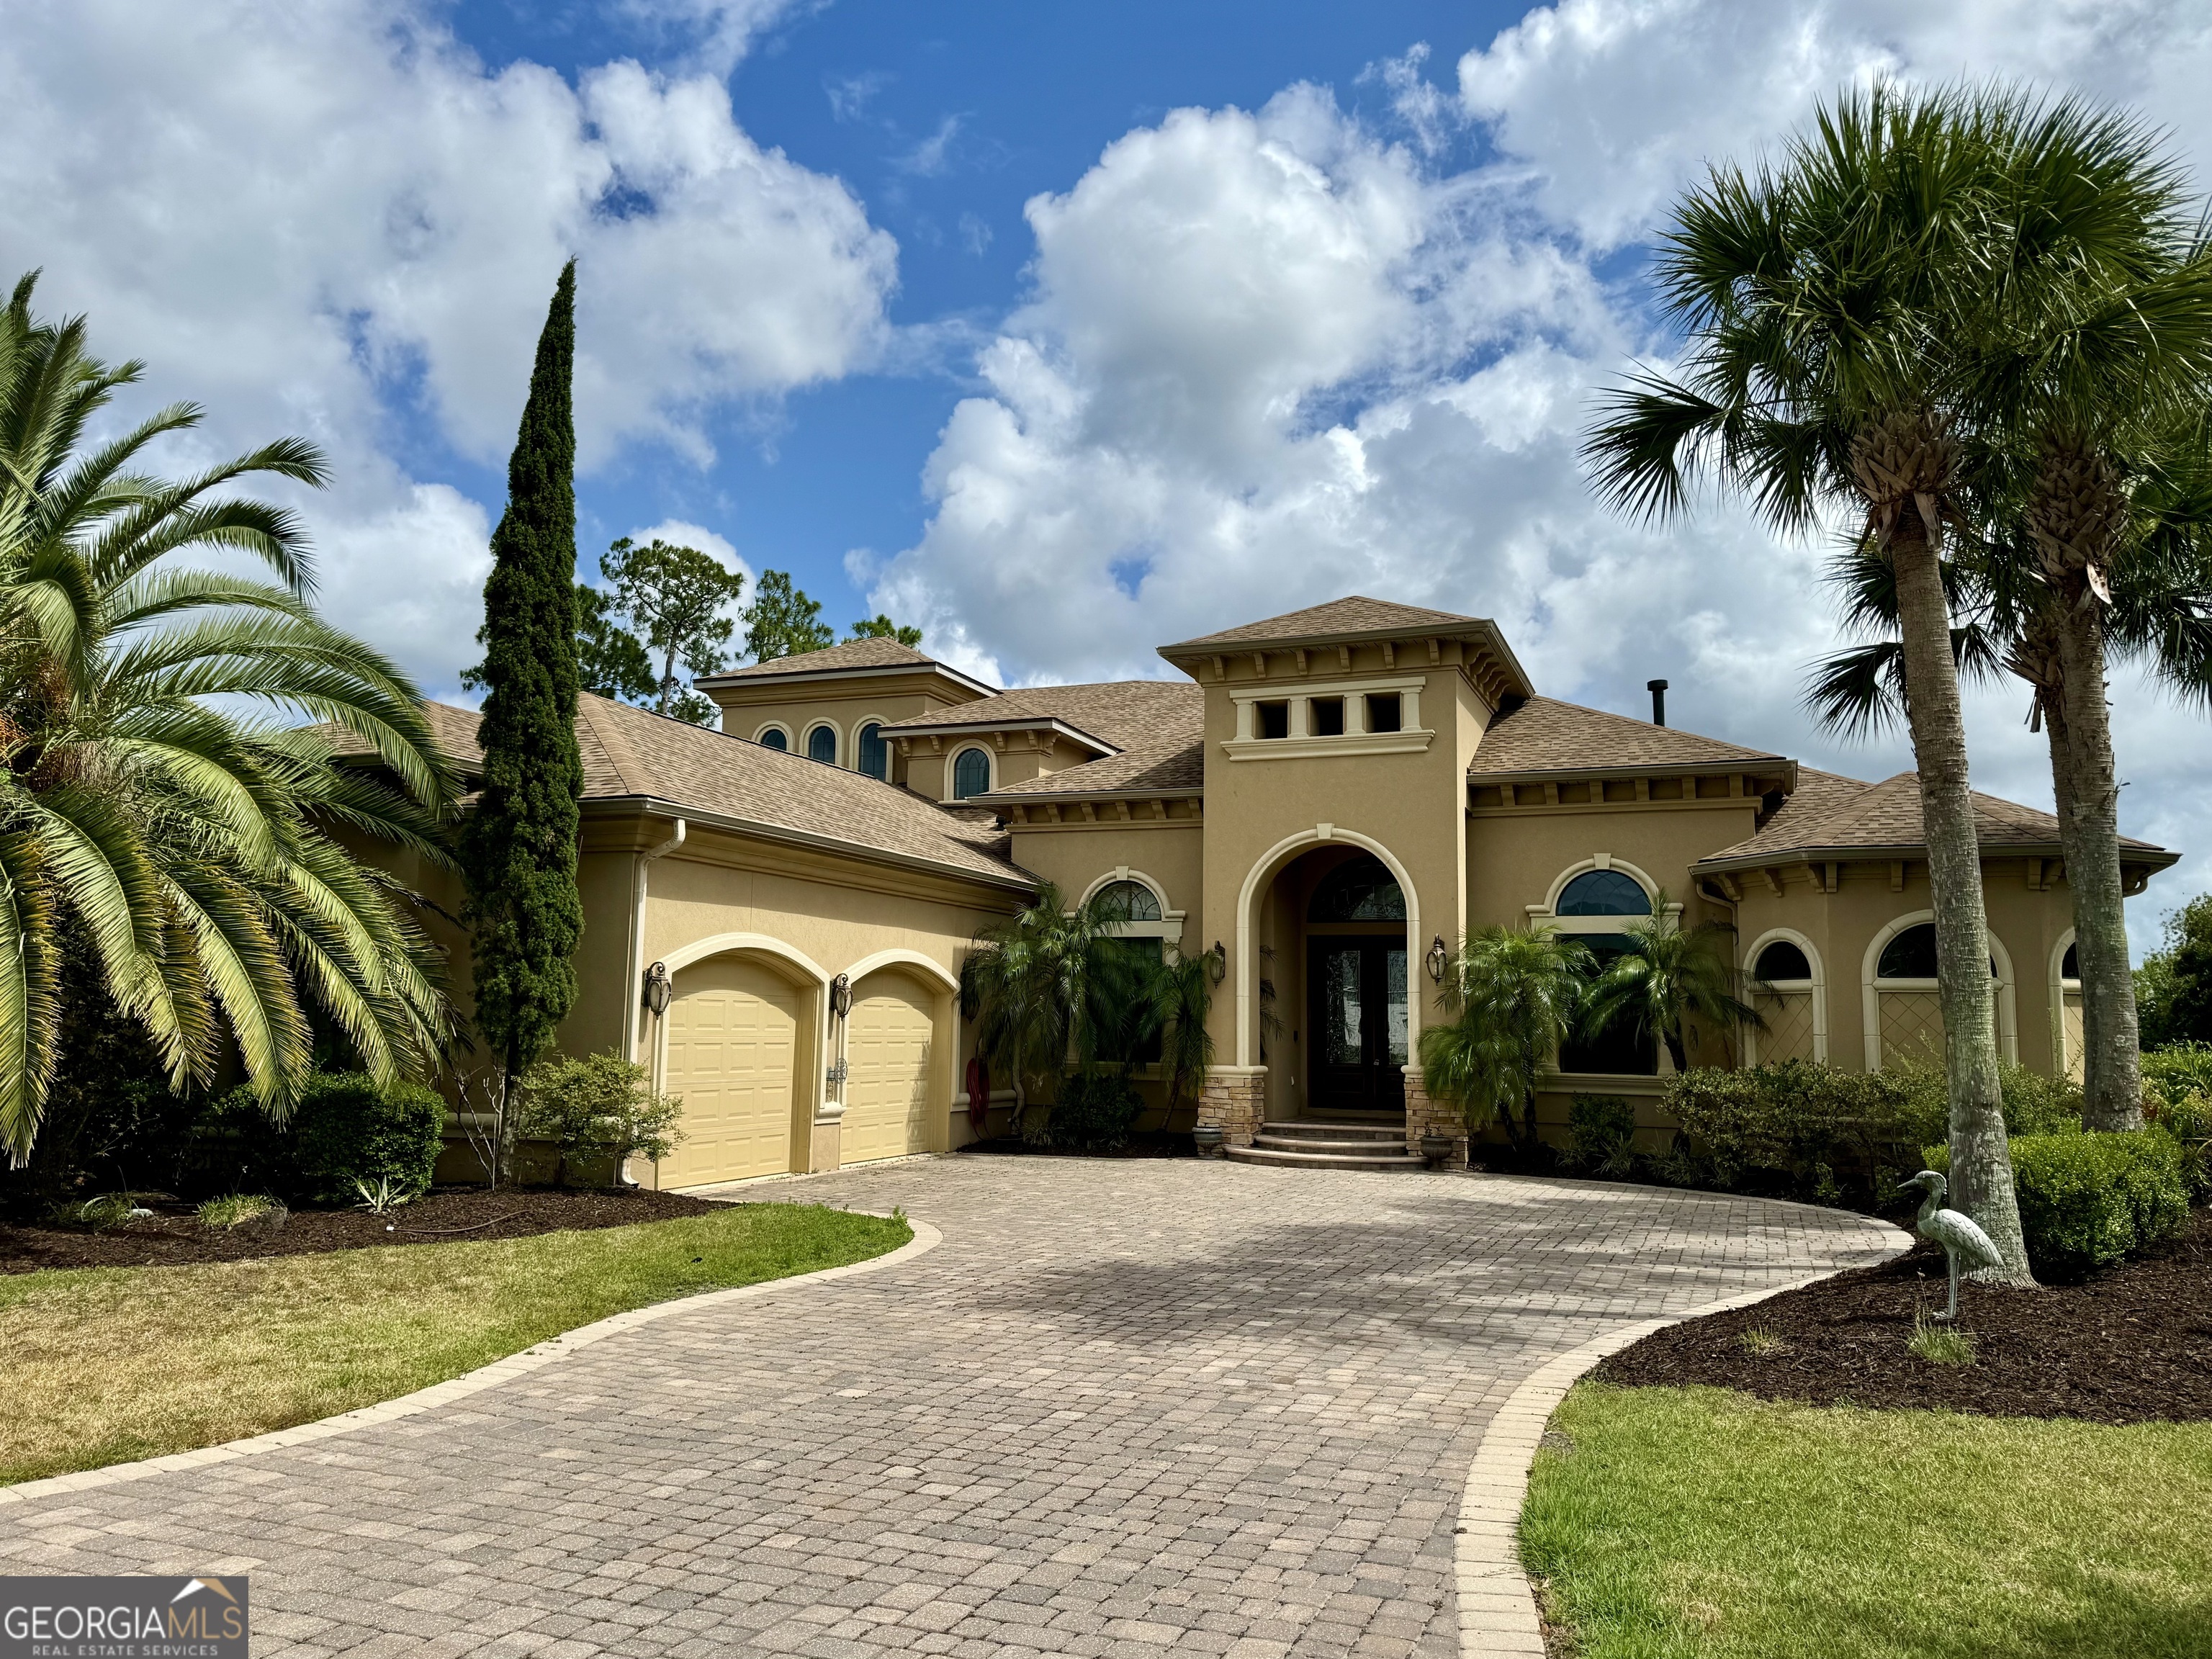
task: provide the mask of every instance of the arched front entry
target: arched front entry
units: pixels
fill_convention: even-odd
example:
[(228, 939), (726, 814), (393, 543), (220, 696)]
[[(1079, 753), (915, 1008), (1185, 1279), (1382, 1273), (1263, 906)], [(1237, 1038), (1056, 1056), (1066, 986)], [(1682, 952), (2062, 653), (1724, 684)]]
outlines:
[(1265, 1117), (1334, 1116), (1403, 1119), (1405, 1068), (1418, 1053), (1420, 1013), (1413, 942), (1420, 938), (1419, 897), (1404, 865), (1382, 843), (1358, 833), (1325, 824), (1281, 842), (1252, 867), (1242, 889), (1237, 915), (1236, 1059), (1248, 1073), (1264, 1067)]

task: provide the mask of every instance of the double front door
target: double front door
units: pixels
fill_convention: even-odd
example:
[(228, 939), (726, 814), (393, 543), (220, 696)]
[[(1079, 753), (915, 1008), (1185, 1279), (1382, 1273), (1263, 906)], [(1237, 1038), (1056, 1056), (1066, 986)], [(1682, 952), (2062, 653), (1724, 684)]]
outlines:
[(1309, 1110), (1319, 1114), (1345, 1111), (1404, 1111), (1402, 1067), (1407, 1063), (1407, 959), (1403, 934), (1311, 937), (1308, 951), (1309, 1021), (1312, 1060)]

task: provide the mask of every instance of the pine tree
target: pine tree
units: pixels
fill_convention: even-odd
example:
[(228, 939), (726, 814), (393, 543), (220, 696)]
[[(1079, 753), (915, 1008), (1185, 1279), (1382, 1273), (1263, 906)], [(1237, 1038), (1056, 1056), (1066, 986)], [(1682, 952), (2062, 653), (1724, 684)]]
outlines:
[(461, 848), (474, 936), (473, 967), (477, 1024), (511, 1081), (539, 1057), (575, 999), (576, 979), (572, 959), (582, 931), (582, 909), (576, 881), (582, 769), (574, 730), (578, 700), (572, 387), (574, 264), (564, 266), (540, 337), (527, 401), (509, 465), (508, 506), (491, 540), (495, 566), (486, 585), (483, 678), (489, 689), (479, 726), (484, 780), (477, 809), (466, 823)]

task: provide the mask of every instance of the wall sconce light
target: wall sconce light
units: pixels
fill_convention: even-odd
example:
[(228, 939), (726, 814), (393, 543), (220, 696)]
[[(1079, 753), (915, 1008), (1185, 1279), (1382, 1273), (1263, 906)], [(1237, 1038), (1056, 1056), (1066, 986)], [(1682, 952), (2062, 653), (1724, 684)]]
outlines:
[(1208, 954), (1207, 974), (1212, 983), (1218, 987), (1224, 981), (1226, 970), (1226, 957), (1225, 946), (1218, 939)]
[(643, 999), (645, 1005), (656, 1018), (665, 1015), (672, 998), (672, 980), (664, 962), (656, 961), (646, 970), (643, 985)]
[(849, 1014), (852, 1000), (852, 988), (849, 975), (841, 973), (833, 979), (829, 988), (831, 1010), (836, 1018), (842, 1020)]
[(1446, 945), (1439, 934), (1433, 940), (1425, 959), (1429, 974), (1434, 982), (1441, 984), (1448, 966), (1449, 955)]

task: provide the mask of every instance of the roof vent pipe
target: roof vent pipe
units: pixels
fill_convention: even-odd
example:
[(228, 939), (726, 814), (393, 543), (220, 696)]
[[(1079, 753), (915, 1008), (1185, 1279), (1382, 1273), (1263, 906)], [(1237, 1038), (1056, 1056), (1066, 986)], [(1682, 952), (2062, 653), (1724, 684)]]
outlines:
[(1666, 726), (1665, 696), (1669, 682), (1663, 678), (1655, 678), (1647, 682), (1647, 690), (1651, 693), (1652, 707), (1652, 724), (1662, 727)]

